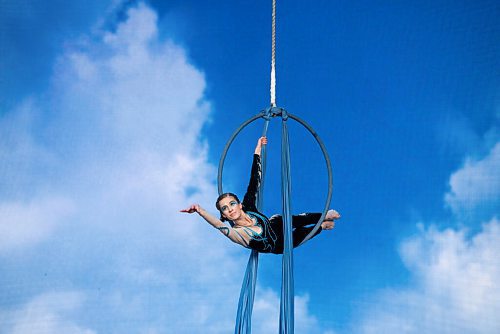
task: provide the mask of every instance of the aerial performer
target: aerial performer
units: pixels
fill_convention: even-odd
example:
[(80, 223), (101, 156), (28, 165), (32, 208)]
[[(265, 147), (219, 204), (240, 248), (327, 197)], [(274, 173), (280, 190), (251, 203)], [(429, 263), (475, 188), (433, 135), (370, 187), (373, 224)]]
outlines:
[[(242, 202), (235, 194), (229, 192), (221, 194), (217, 199), (215, 204), (220, 214), (220, 218), (216, 217), (197, 204), (193, 204), (189, 207), (179, 211), (191, 214), (196, 212), (211, 225), (232, 241), (244, 247), (264, 253), (282, 254), (284, 249), (283, 220), (281, 215), (274, 215), (269, 218), (257, 209), (257, 196), (262, 180), (261, 152), (262, 146), (267, 144), (267, 137), (259, 137), (254, 153), (250, 181)], [(305, 213), (292, 216), (292, 224), (293, 246), (297, 247), (310, 233), (321, 217), (323, 213)], [(334, 228), (336, 220), (340, 218), (340, 214), (334, 210), (328, 210), (322, 223), (313, 237), (317, 235), (323, 230), (330, 230)], [(223, 222), (228, 220), (230, 227)]]

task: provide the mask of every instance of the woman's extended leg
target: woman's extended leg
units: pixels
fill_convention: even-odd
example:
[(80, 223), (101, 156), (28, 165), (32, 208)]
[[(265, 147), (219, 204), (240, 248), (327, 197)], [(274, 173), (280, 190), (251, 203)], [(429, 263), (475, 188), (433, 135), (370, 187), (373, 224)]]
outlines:
[[(313, 229), (321, 217), (322, 213), (305, 213), (298, 215), (292, 215), (292, 222), (293, 244), (296, 248)], [(283, 220), (281, 215), (274, 215), (270, 217), (270, 222), (273, 226), (275, 230), (280, 236), (277, 241), (275, 253), (283, 253)], [(325, 221), (321, 222), (321, 226), (312, 237), (314, 237), (319, 234), (323, 230), (329, 230), (333, 228), (334, 224), (334, 220), (340, 218), (340, 216), (336, 210), (329, 210), (325, 217)]]
[(298, 228), (307, 226), (312, 225), (316, 225), (321, 217), (322, 213), (303, 213), (301, 214), (292, 216), (292, 227), (294, 228)]
[[(304, 213), (304, 214), (293, 216), (292, 224), (294, 228), (293, 235), (294, 247), (297, 247), (306, 237), (313, 229), (316, 224), (321, 217), (321, 213)], [(337, 211), (333, 210), (329, 210), (325, 216), (325, 220), (321, 223), (321, 227), (317, 231), (311, 238), (312, 238), (319, 234), (323, 230), (328, 230), (333, 229), (335, 223), (334, 220), (339, 219), (340, 215)]]
[[(321, 217), (321, 213), (304, 213), (292, 216), (292, 227), (295, 228), (304, 227), (310, 225), (316, 225), (318, 221)], [(331, 229), (334, 225), (333, 221), (340, 218), (340, 214), (335, 210), (328, 210), (325, 216), (324, 221), (321, 225), (323, 229)]]

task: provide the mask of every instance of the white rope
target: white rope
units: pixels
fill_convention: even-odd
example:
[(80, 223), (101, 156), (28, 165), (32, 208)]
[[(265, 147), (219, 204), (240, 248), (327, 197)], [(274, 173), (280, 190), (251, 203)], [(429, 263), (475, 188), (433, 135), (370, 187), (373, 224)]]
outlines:
[(271, 107), (276, 107), (276, 81), (275, 60), (276, 38), (276, 0), (273, 0), (272, 15), (272, 51), (271, 72), (270, 89)]

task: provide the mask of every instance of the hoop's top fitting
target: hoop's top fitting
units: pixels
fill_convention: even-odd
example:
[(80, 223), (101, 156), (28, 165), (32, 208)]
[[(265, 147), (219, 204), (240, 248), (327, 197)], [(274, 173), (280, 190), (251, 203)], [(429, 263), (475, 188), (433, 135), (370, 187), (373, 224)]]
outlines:
[(282, 117), (283, 121), (288, 119), (288, 114), (286, 110), (286, 109), (279, 107), (273, 106), (271, 106), (262, 111), (263, 116), (262, 117), (266, 120), (270, 120), (271, 118), (278, 117)]

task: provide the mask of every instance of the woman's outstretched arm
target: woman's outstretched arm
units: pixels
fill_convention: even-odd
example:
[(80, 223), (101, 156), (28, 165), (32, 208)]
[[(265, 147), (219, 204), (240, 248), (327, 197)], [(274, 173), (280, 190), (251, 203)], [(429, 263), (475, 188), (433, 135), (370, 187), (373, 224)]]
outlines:
[(232, 241), (245, 247), (248, 246), (245, 240), (241, 236), (241, 235), (232, 228), (228, 226), (219, 219), (214, 216), (201, 207), (199, 204), (192, 204), (191, 206), (185, 209), (180, 210), (180, 212), (187, 213), (191, 214), (196, 212), (206, 221), (211, 225), (218, 230)]

